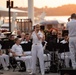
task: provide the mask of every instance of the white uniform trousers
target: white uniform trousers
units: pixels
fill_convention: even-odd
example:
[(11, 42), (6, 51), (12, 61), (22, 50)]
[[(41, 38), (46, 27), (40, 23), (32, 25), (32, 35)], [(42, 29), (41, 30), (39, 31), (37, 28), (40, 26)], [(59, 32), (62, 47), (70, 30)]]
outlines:
[(72, 65), (73, 69), (76, 69), (76, 37), (70, 37), (69, 40), (69, 44), (70, 54), (71, 62), (72, 60)]
[(51, 57), (50, 54), (44, 54), (44, 61), (46, 61), (50, 60), (49, 62), (45, 62), (45, 66), (44, 64), (46, 70), (47, 69), (51, 66), (50, 65)]
[(2, 65), (4, 69), (6, 67), (9, 66), (9, 56), (5, 54), (1, 54), (3, 55), (0, 55), (0, 62)]
[(27, 57), (27, 55), (31, 55), (31, 51), (24, 51), (24, 53)]
[(26, 71), (30, 70), (32, 65), (31, 63), (32, 61), (32, 56), (23, 56), (21, 57), (16, 57), (16, 60), (23, 60), (21, 61), (25, 62), (26, 67)]
[(70, 52), (66, 52), (64, 53), (65, 52), (61, 53), (61, 59), (63, 59), (65, 63), (65, 65), (68, 69), (70, 66), (69, 64), (70, 60)]
[(42, 44), (33, 44), (32, 47), (32, 73), (36, 73), (36, 68), (37, 56), (39, 59), (40, 66), (41, 72), (41, 74), (44, 75), (44, 56)]

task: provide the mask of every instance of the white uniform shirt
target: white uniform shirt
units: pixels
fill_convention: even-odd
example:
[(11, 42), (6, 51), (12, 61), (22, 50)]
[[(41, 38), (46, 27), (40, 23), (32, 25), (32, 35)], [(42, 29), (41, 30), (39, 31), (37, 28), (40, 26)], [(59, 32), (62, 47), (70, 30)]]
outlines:
[(28, 44), (26, 43), (31, 42), (31, 40), (27, 41), (26, 42), (26, 38), (24, 41), (21, 41), (21, 44)]
[(13, 44), (15, 45), (13, 45), (11, 50), (17, 54), (15, 55), (17, 55), (21, 56), (23, 52), (23, 50), (21, 46), (22, 45)]
[(66, 44), (68, 42), (64, 40), (63, 40), (59, 43)]
[(0, 32), (0, 38), (5, 38), (5, 35), (4, 34)]
[(69, 37), (76, 37), (76, 20), (74, 19), (73, 19), (66, 24), (68, 25), (66, 25), (69, 32)]
[[(32, 34), (33, 44), (37, 44), (40, 43), (38, 44), (42, 43), (42, 40), (39, 40), (35, 32), (35, 30)], [(42, 38), (43, 36), (43, 34), (40, 30), (37, 34)]]
[(0, 43), (0, 51), (2, 47), (2, 46)]

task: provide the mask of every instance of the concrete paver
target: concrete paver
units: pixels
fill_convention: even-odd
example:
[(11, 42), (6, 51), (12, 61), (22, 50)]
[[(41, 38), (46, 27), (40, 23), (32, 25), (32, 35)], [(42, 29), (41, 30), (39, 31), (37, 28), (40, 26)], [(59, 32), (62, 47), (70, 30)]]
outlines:
[[(29, 73), (25, 72), (20, 72), (16, 71), (14, 72), (11, 70), (7, 71), (0, 71), (4, 73), (5, 74), (0, 74), (1, 75), (31, 75)], [(48, 74), (44, 74), (47, 75), (61, 75), (58, 73), (50, 73)], [(35, 74), (38, 75), (42, 75), (39, 73)]]

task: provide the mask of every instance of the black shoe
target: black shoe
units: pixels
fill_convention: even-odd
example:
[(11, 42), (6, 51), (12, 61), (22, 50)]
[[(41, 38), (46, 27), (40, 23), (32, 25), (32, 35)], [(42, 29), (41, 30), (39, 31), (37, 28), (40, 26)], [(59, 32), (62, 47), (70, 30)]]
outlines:
[(0, 70), (3, 69), (2, 65), (1, 67), (0, 65)]
[(0, 74), (3, 74), (3, 72), (0, 72)]
[(8, 66), (9, 70), (11, 67), (12, 66)]
[(17, 71), (21, 72), (25, 72), (26, 70), (27, 69), (23, 68)]

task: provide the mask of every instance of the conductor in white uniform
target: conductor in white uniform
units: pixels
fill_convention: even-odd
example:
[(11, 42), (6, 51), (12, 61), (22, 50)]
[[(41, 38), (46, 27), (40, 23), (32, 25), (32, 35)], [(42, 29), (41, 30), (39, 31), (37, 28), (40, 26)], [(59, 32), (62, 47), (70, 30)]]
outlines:
[(43, 31), (42, 33), (40, 30), (40, 25), (38, 23), (36, 26), (35, 24), (35, 29), (32, 33), (32, 37), (31, 35), (32, 39), (32, 44), (33, 42), (32, 47), (32, 51), (31, 49), (32, 53), (32, 75), (35, 75), (36, 73), (36, 66), (37, 56), (39, 59), (40, 66), (41, 74), (44, 75), (44, 58), (43, 53), (44, 55), (43, 51), (42, 40), (44, 37)]
[(76, 69), (76, 14), (74, 12), (71, 16), (71, 20), (67, 23), (67, 27), (69, 34), (69, 46), (70, 52), (71, 56), (70, 54), (71, 58), (72, 64), (73, 69)]

